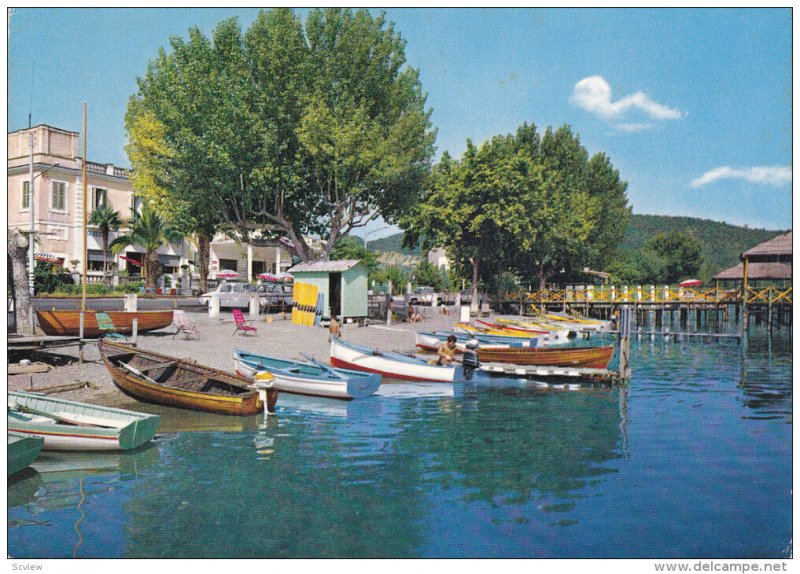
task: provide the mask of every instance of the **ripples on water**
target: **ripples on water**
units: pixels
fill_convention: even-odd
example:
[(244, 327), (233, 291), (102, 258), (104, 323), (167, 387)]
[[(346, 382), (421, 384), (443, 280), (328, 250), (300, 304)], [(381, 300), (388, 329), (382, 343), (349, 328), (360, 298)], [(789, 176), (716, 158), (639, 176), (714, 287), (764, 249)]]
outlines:
[(117, 455), (53, 455), (8, 485), (9, 554), (24, 557), (779, 557), (788, 549), (791, 535), (791, 336), (752, 336), (746, 345), (635, 341), (632, 350), (634, 377), (628, 389), (543, 390), (513, 380), (487, 388), (469, 386), (384, 384), (379, 397), (349, 402), (281, 396), (278, 417), (229, 418), (165, 410), (162, 440), (136, 453)]

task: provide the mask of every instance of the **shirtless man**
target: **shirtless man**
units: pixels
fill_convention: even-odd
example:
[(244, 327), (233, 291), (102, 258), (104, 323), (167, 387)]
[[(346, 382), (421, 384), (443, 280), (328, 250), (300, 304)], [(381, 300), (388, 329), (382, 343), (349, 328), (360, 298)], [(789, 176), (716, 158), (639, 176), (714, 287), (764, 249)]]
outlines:
[(456, 350), (456, 344), (457, 338), (453, 335), (448, 335), (447, 340), (440, 345), (437, 350), (438, 360), (437, 364), (441, 366), (446, 366), (451, 364), (455, 360)]

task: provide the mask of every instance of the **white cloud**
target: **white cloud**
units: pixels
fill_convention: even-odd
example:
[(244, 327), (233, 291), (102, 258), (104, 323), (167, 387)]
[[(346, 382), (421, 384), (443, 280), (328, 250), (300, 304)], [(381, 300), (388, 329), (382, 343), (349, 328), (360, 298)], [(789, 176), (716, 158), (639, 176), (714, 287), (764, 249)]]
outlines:
[(778, 186), (791, 182), (792, 176), (792, 170), (790, 166), (756, 167), (744, 169), (735, 169), (728, 166), (721, 166), (705, 173), (691, 182), (691, 187), (696, 188), (703, 186), (722, 179), (742, 179), (756, 184), (760, 184)]
[(613, 102), (611, 98), (611, 87), (605, 79), (599, 76), (592, 76), (580, 80), (575, 86), (569, 101), (586, 110), (609, 120), (618, 118), (631, 109), (638, 109), (654, 119), (662, 120), (669, 119), (677, 119), (683, 116), (683, 112), (678, 111), (653, 101), (643, 92), (638, 92)]

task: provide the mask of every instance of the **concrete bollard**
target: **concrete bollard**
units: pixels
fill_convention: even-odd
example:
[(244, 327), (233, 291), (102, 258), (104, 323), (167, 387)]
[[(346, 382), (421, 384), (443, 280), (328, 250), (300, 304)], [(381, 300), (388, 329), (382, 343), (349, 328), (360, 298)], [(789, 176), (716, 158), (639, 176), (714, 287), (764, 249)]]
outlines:
[(461, 305), (460, 310), (461, 308), (460, 317), (460, 322), (465, 323), (469, 323), (470, 321), (471, 305)]
[(135, 293), (131, 294), (126, 294), (125, 297), (124, 310), (127, 312), (136, 312), (138, 307), (138, 295)]
[(211, 296), (208, 308), (208, 312), (209, 318), (217, 318), (220, 314), (220, 304), (219, 297), (217, 293), (212, 293)]
[(257, 319), (259, 316), (260, 305), (260, 301), (257, 293), (249, 293), (249, 317), (252, 319)]

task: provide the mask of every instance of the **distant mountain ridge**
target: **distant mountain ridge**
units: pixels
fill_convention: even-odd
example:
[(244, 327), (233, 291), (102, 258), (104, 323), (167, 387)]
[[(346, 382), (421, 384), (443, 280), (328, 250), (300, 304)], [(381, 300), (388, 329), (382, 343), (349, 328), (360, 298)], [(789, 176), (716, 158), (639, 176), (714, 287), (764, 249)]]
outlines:
[[(632, 214), (623, 242), (620, 247), (623, 251), (634, 251), (642, 247), (647, 240), (654, 235), (671, 231), (687, 232), (697, 238), (702, 244), (708, 273), (714, 274), (721, 270), (732, 266), (738, 263), (740, 253), (758, 244), (784, 233), (789, 230), (770, 230), (733, 225), (723, 222), (691, 217), (647, 215)], [(403, 232), (393, 235), (369, 241), (370, 249), (383, 252), (399, 253), (408, 256), (422, 256), (422, 251), (419, 245), (414, 249), (402, 248)]]

